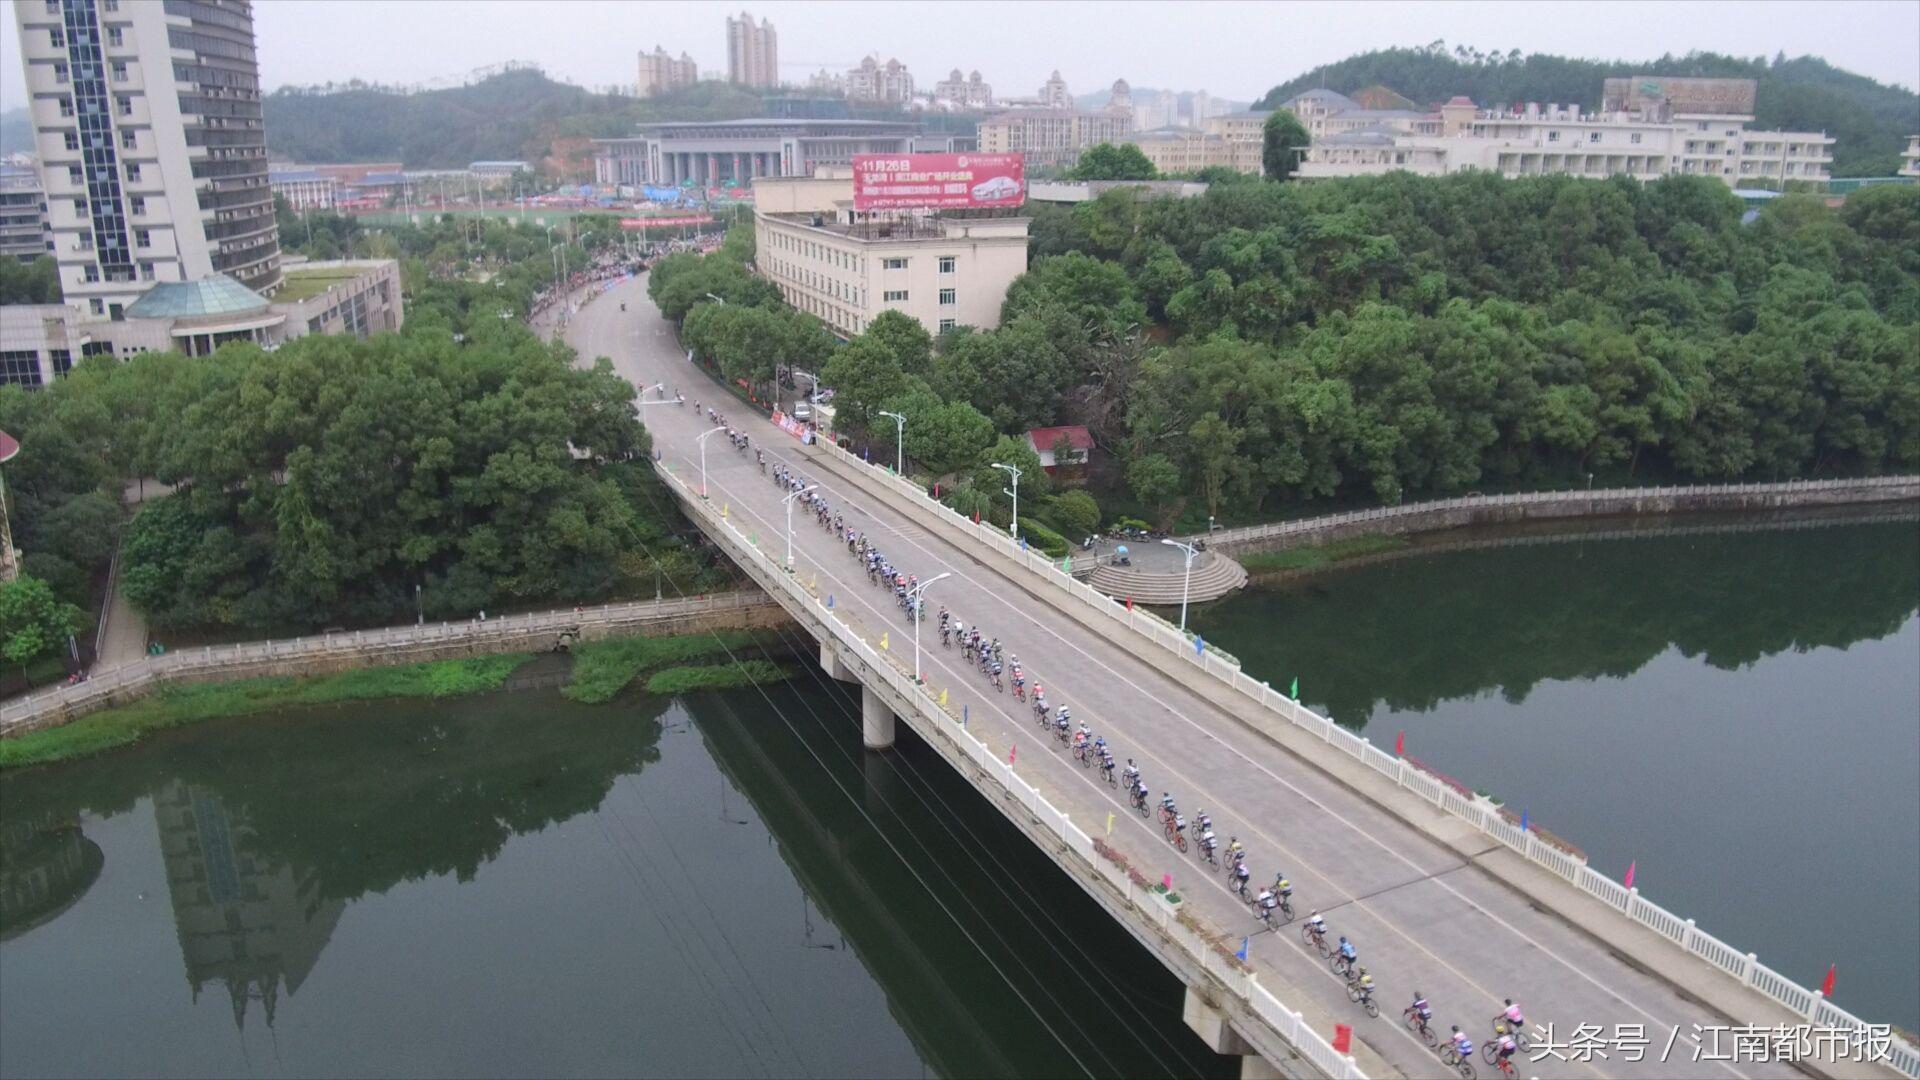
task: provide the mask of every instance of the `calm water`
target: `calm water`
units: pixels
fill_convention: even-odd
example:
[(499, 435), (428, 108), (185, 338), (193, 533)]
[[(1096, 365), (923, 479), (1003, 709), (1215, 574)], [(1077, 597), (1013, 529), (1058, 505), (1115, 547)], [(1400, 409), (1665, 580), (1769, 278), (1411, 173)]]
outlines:
[(1920, 588), (1920, 524), (1911, 521), (1790, 531), (1570, 542), (1420, 555), (1247, 591), (1197, 615), (1197, 628), (1277, 687), (1299, 676), (1302, 699), (1388, 748), (1403, 730), (1408, 754), (1495, 796), (1588, 851), (1592, 864), (1618, 878), (1637, 861), (1637, 884), (1646, 896), (1811, 987), (1837, 963), (1836, 1002), (1871, 1019), (1920, 1030)]
[(807, 678), (789, 688), (582, 707), (535, 689), (455, 702), (356, 706), (205, 725), (93, 762), (5, 777), (0, 789), (0, 1075), (591, 1075), (754, 1076), (1236, 1075), (1236, 1061), (1212, 1056), (1180, 1023), (1181, 987), (925, 748), (908, 741), (885, 759), (865, 755), (858, 745), (858, 702), (840, 685)]

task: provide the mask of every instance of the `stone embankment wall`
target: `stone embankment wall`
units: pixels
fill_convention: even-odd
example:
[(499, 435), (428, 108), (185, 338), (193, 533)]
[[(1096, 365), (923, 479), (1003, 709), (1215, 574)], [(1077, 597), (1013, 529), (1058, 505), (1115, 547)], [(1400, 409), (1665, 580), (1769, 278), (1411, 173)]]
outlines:
[(1394, 535), (1474, 526), (1586, 517), (1673, 514), (1695, 512), (1731, 512), (1920, 501), (1920, 475), (1852, 480), (1799, 481), (1765, 484), (1701, 485), (1467, 496), (1215, 532), (1207, 538), (1209, 547), (1230, 552), (1265, 551), (1320, 544), (1365, 535)]
[(478, 621), (403, 626), (181, 650), (100, 671), (85, 681), (14, 699), (0, 706), (0, 738), (68, 723), (92, 711), (133, 700), (167, 684), (234, 680), (272, 676), (309, 676), (365, 668), (522, 651), (545, 652), (579, 641), (633, 634), (660, 635), (783, 625), (791, 621), (785, 611), (763, 592), (752, 590), (694, 598), (612, 604), (576, 610), (521, 614)]

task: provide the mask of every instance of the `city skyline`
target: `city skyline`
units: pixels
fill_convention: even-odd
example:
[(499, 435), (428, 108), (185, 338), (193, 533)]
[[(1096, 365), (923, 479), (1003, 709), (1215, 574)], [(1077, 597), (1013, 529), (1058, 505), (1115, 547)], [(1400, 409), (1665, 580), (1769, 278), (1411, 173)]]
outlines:
[[(1920, 85), (1920, 5), (1864, 0), (1825, 3), (1777, 2), (1745, 6), (1747, 18), (1728, 20), (1723, 6), (1707, 3), (1572, 3), (1555, 6), (1553, 18), (1513, 18), (1511, 8), (1391, 1), (1340, 8), (1288, 3), (1121, 4), (1095, 26), (1072, 4), (1004, 6), (1006, 18), (996, 17), (986, 3), (939, 10), (964, 16), (944, 21), (938, 36), (925, 33), (932, 6), (769, 0), (749, 7), (754, 17), (773, 21), (781, 35), (779, 78), (797, 86), (822, 67), (843, 72), (871, 53), (898, 58), (929, 85), (951, 68), (980, 69), (988, 82), (1012, 88), (1037, 86), (1057, 67), (1076, 94), (1104, 88), (1118, 77), (1144, 88), (1209, 91), (1218, 96), (1249, 100), (1314, 67), (1372, 49), (1444, 41), (1490, 51), (1512, 49), (1605, 60), (1646, 60), (1698, 50), (1741, 56), (1814, 55), (1854, 73), (1912, 88)], [(632, 85), (637, 54), (661, 44), (673, 55), (688, 51), (704, 75), (724, 77), (727, 69), (726, 19), (741, 12), (738, 3), (618, 6), (574, 0), (547, 0), (538, 19), (518, 0), (484, 0), (464, 6), (462, 19), (450, 25), (432, 5), (368, 0), (333, 0), (329, 4), (269, 3), (256, 8), (263, 82), (268, 89), (351, 80), (412, 85), (511, 60), (537, 62), (552, 75), (586, 86)], [(11, 5), (1, 5), (6, 22), (0, 43), (0, 99), (19, 102), (23, 84)], [(1270, 24), (1272, 37), (1247, 30)]]

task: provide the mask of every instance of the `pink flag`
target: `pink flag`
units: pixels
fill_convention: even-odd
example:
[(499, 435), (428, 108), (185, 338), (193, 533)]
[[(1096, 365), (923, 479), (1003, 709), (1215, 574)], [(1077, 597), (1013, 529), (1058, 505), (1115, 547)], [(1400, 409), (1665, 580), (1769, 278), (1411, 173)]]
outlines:
[(1163, 874), (1163, 887), (1169, 890), (1172, 888), (1172, 881), (1170, 873)]
[(1630, 863), (1625, 875), (1623, 885), (1628, 889), (1633, 889), (1637, 866), (1637, 860)]
[(1396, 738), (1395, 751), (1396, 756), (1404, 757), (1405, 730), (1400, 730)]
[(1016, 762), (1017, 752), (1017, 745), (1010, 747), (1009, 756), (1009, 760), (1010, 766)]

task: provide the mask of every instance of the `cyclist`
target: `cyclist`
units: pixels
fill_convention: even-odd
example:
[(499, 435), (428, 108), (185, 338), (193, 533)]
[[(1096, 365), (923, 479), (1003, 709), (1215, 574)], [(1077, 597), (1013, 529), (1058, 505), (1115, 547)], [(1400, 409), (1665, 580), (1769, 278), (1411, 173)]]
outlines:
[(1283, 872), (1276, 872), (1273, 888), (1278, 897), (1285, 899), (1290, 899), (1292, 892), (1290, 880), (1286, 878)]
[(1129, 758), (1125, 767), (1122, 771), (1122, 778), (1127, 781), (1130, 786), (1139, 780), (1140, 776), (1140, 771), (1133, 759)]
[(1236, 836), (1232, 836), (1227, 846), (1226, 855), (1231, 862), (1238, 863), (1244, 860), (1245, 853), (1243, 847)]
[(1250, 873), (1243, 859), (1235, 864), (1234, 873), (1234, 879), (1237, 890), (1244, 900), (1247, 892), (1247, 884), (1250, 877)]
[(1204, 809), (1201, 809), (1196, 812), (1195, 821), (1195, 827), (1196, 833), (1212, 830), (1212, 822), (1210, 817)]
[(1402, 1015), (1416, 1017), (1415, 1024), (1424, 1033), (1427, 1029), (1432, 1017), (1430, 1005), (1426, 998), (1416, 990), (1412, 1004), (1404, 1011)]
[(1339, 966), (1351, 971), (1357, 962), (1357, 950), (1345, 936), (1341, 936), (1336, 947), (1336, 953)]
[(1087, 746), (1088, 730), (1083, 721), (1078, 729), (1073, 733), (1071, 746), (1077, 754), (1083, 753)]
[(1115, 762), (1111, 753), (1103, 749), (1101, 753), (1100, 768), (1110, 786), (1114, 782)]
[(1183, 834), (1187, 824), (1184, 816), (1176, 812), (1173, 817), (1172, 823), (1175, 837), (1177, 838)]
[(1276, 905), (1275, 897), (1267, 888), (1263, 887), (1256, 896), (1256, 911), (1259, 918), (1271, 928), (1272, 911)]
[[(1497, 1043), (1497, 1057), (1503, 1065), (1518, 1050), (1518, 1046), (1511, 1032), (1506, 1029), (1503, 1024), (1496, 1028)], [(1509, 1065), (1504, 1067), (1510, 1069)]]
[(1196, 828), (1198, 832), (1198, 842), (1203, 853), (1210, 863), (1214, 860), (1217, 846), (1217, 838), (1210, 825), (1202, 828), (1196, 822)]
[(1044, 725), (1048, 712), (1048, 706), (1043, 687), (1036, 684), (1033, 700), (1033, 707), (1039, 721)]
[(1473, 1044), (1468, 1036), (1460, 1030), (1458, 1026), (1454, 1024), (1449, 1043), (1450, 1047), (1460, 1060), (1465, 1061), (1470, 1060), (1473, 1052)]
[(1327, 931), (1324, 919), (1317, 910), (1312, 911), (1309, 917), (1305, 922), (1305, 930), (1317, 940), (1323, 938)]
[(938, 614), (939, 624), (943, 630), (947, 628), (950, 620), (950, 614), (946, 606), (943, 604), (940, 609)]

